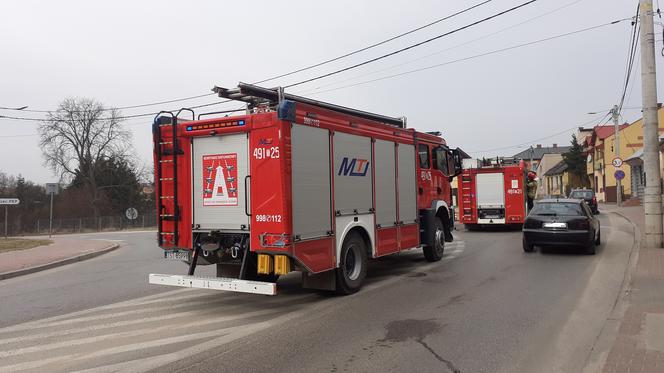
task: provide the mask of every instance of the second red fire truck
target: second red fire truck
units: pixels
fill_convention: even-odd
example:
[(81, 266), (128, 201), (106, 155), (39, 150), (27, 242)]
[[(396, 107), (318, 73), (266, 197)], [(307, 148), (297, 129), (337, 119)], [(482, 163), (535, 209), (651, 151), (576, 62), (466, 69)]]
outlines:
[[(345, 294), (357, 291), (365, 279), (368, 259), (421, 247), (427, 260), (436, 261), (442, 258), (445, 242), (451, 240), (454, 221), (451, 205), (450, 180), (461, 171), (459, 151), (450, 149), (441, 137), (407, 128), (405, 119), (379, 115), (284, 93), (282, 89), (271, 89), (245, 84), (233, 89), (213, 88), (219, 96), (248, 104), (244, 115), (203, 118), (204, 114), (195, 117), (193, 111), (184, 109), (177, 113), (163, 112), (153, 124), (159, 243), (166, 258), (189, 262), (189, 275), (151, 274), (148, 281), (154, 284), (215, 289), (272, 295), (276, 293), (276, 278), (292, 271), (301, 271), (304, 287), (336, 291)], [(198, 277), (193, 274), (198, 263), (217, 265), (217, 277)], [(190, 113), (192, 119), (182, 120), (183, 113)]]
[(460, 176), (458, 189), (459, 221), (471, 230), (485, 226), (498, 225), (520, 227), (524, 222), (527, 214), (526, 205), (525, 167), (523, 163), (509, 159), (497, 158), (479, 161), (476, 165), (464, 169)]

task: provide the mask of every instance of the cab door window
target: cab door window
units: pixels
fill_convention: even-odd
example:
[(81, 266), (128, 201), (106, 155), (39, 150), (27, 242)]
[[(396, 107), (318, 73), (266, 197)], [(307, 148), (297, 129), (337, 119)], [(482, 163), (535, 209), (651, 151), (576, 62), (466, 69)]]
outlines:
[(418, 147), (418, 153), (420, 165), (420, 168), (425, 169), (429, 169), (430, 167), (430, 161), (429, 148), (428, 146), (424, 144), (420, 144)]
[(449, 159), (447, 150), (443, 147), (435, 147), (434, 154), (434, 165), (435, 169), (440, 170), (444, 175), (449, 176)]

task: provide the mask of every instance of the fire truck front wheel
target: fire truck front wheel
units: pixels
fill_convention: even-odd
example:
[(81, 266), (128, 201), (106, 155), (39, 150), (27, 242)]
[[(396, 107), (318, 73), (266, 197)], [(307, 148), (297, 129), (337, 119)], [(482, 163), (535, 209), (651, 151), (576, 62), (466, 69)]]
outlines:
[(340, 254), (340, 261), (339, 266), (336, 270), (336, 291), (338, 294), (345, 295), (357, 292), (361, 287), (366, 276), (367, 268), (367, 251), (363, 238), (355, 232), (350, 232), (345, 239)]
[(435, 236), (435, 244), (432, 246), (425, 246), (423, 249), (424, 255), (427, 261), (433, 262), (441, 260), (443, 258), (445, 242), (445, 228), (441, 219), (436, 217), (435, 222), (436, 229)]

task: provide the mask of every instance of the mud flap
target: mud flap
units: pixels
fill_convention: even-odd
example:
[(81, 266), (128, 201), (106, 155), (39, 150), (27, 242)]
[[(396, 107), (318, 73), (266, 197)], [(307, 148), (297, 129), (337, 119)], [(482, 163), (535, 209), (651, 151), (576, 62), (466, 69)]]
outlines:
[(302, 278), (303, 288), (309, 289), (335, 291), (336, 289), (336, 270), (330, 270), (317, 274), (313, 274), (305, 272), (302, 273)]
[(436, 220), (435, 210), (431, 209), (421, 209), (420, 212), (420, 241), (422, 245), (427, 246), (435, 246), (435, 231), (436, 233), (435, 218)]

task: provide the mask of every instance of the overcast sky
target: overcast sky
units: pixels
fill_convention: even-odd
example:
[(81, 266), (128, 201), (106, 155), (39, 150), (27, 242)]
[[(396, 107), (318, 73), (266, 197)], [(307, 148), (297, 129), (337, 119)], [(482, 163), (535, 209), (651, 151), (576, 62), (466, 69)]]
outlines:
[[(3, 2), (3, 20), (0, 24), (1, 74), (0, 106), (15, 107), (27, 105), (34, 110), (52, 110), (66, 97), (92, 97), (107, 106), (126, 106), (204, 94), (215, 85), (235, 86), (238, 81), (253, 82), (344, 54), (428, 23), (476, 3), (482, 0), (380, 1), (131, 1), (24, 1)], [(568, 144), (572, 130), (541, 141), (533, 141), (582, 124), (592, 126), (590, 111), (608, 111), (618, 100), (622, 89), (630, 32), (629, 21), (518, 49), (462, 61), (411, 74), (352, 87), (348, 85), (471, 56), (633, 16), (637, 0), (539, 0), (519, 10), (408, 51), (350, 71), (287, 90), (292, 93), (303, 93), (322, 100), (392, 116), (407, 116), (409, 126), (422, 130), (440, 130), (450, 146), (458, 146), (476, 156), (513, 155), (528, 146), (514, 147), (520, 143)], [(58, 180), (44, 165), (36, 134), (38, 123), (0, 118), (0, 171), (41, 183)], [(521, 3), (526, 0), (494, 0), (470, 12), (373, 49), (300, 74), (273, 81), (269, 85), (284, 85), (348, 66), (446, 32)], [(128, 120), (125, 124), (131, 130), (139, 163), (151, 165), (150, 118)], [(214, 96), (179, 103), (127, 110), (122, 114), (129, 115), (215, 102)], [(625, 108), (641, 105), (640, 63), (637, 59), (631, 94)], [(662, 79), (661, 25), (656, 25), (659, 83)], [(1, 110), (0, 115), (40, 118), (44, 114)], [(639, 110), (624, 110), (624, 120), (631, 121), (641, 116)], [(211, 109), (222, 109), (239, 106), (224, 104)]]

